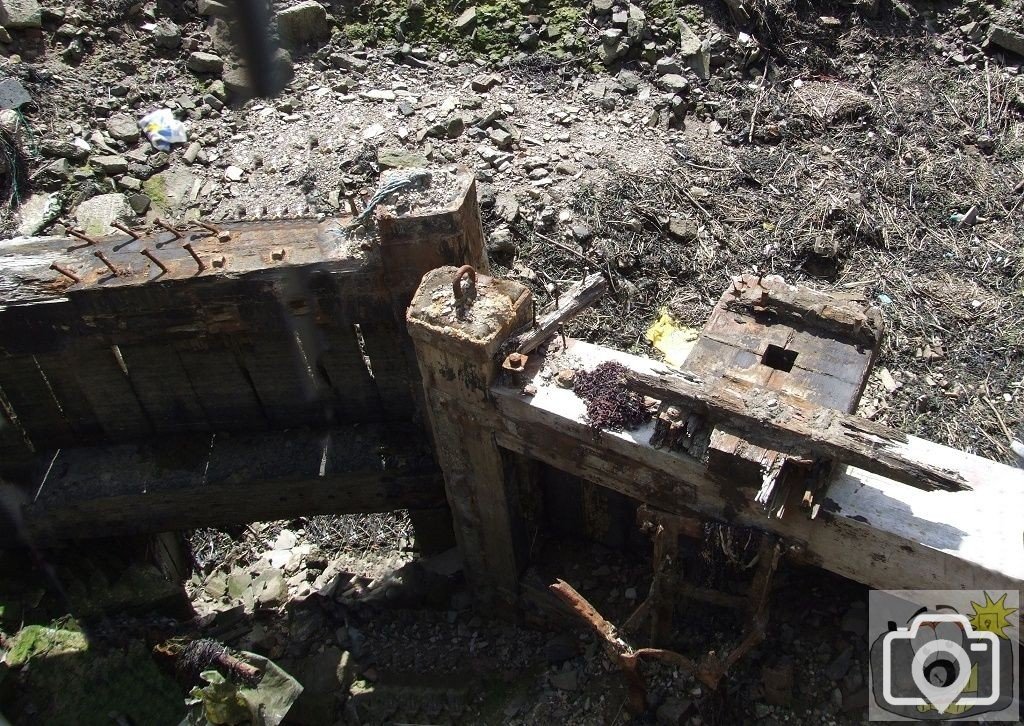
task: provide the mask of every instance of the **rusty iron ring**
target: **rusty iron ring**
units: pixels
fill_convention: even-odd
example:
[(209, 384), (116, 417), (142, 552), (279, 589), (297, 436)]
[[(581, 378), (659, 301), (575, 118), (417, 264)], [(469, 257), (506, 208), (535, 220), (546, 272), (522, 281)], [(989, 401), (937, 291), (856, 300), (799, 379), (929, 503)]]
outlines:
[(457, 302), (461, 301), (463, 297), (463, 292), (461, 286), (462, 281), (467, 275), (469, 278), (470, 286), (475, 294), (476, 276), (476, 271), (472, 266), (467, 264), (459, 268), (456, 272), (453, 278), (453, 289), (454, 297)]

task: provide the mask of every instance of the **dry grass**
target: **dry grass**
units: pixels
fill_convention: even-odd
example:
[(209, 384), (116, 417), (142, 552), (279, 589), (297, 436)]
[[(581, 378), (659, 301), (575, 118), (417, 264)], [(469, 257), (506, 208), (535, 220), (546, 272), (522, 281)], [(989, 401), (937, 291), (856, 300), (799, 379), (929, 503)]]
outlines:
[[(863, 411), (911, 433), (1008, 461), (1007, 435), (1024, 422), (1024, 196), (1018, 185), (1024, 178), (1024, 78), (1007, 73), (993, 61), (978, 67), (945, 62), (918, 46), (914, 58), (897, 58), (874, 70), (855, 68), (843, 81), (840, 113), (829, 112), (829, 100), (809, 105), (794, 80), (815, 75), (791, 64), (765, 84), (733, 83), (727, 132), (732, 145), (709, 141), (678, 146), (678, 163), (658, 176), (621, 175), (604, 188), (582, 187), (575, 196), (573, 210), (594, 230), (594, 243), (573, 253), (571, 239), (555, 244), (529, 226), (520, 226), (520, 264), (538, 273), (538, 282), (576, 280), (591, 268), (609, 271), (617, 293), (575, 322), (572, 334), (614, 346), (648, 352), (641, 337), (660, 307), (667, 305), (682, 322), (700, 328), (731, 275), (747, 272), (775, 273), (818, 288), (862, 291), (882, 306), (888, 329), (878, 365), (891, 371), (901, 387), (890, 393), (872, 382)], [(670, 216), (689, 218), (700, 227), (695, 240), (677, 239), (667, 232)], [(972, 226), (957, 221), (974, 206), (979, 220)], [(848, 46), (859, 50), (872, 40), (845, 39)], [(865, 103), (848, 94), (855, 87)]]

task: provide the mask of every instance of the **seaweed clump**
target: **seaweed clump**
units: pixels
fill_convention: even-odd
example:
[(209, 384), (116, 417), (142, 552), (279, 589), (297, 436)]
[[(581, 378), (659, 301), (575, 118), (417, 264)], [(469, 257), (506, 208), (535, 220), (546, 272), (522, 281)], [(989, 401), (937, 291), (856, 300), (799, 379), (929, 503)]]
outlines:
[(629, 430), (635, 428), (649, 419), (650, 415), (640, 395), (628, 388), (626, 381), (626, 368), (619, 363), (605, 362), (596, 367), (593, 371), (577, 371), (573, 387), (574, 392), (587, 403), (587, 419), (591, 426), (597, 429), (605, 429), (614, 431)]

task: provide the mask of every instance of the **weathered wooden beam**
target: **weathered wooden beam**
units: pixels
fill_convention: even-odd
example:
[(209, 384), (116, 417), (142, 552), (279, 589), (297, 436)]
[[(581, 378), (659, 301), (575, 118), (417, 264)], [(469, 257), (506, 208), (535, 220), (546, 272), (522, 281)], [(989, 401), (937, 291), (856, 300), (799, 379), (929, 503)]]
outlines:
[(540, 346), (557, 331), (560, 326), (600, 299), (609, 286), (603, 273), (594, 273), (576, 283), (561, 295), (537, 317), (536, 326), (521, 336), (517, 341), (517, 353), (528, 354)]
[[(682, 452), (652, 447), (653, 421), (631, 432), (596, 431), (586, 422), (586, 405), (572, 391), (548, 384), (539, 375), (533, 379), (537, 395), (524, 396), (521, 383), (512, 387), (492, 386), (490, 394), (496, 410), (492, 416), (478, 415), (479, 425), (494, 432), (499, 445), (610, 488), (670, 513), (702, 516), (780, 534), (791, 553), (799, 553), (802, 560), (880, 589), (919, 589), (1024, 588), (1024, 520), (1006, 513), (1024, 511), (1024, 471), (908, 435), (906, 447), (915, 459), (955, 473), (968, 486), (958, 491), (925, 491), (853, 466), (838, 467), (817, 520), (803, 517), (769, 518), (755, 502), (756, 488), (743, 487), (709, 472), (705, 464)], [(605, 361), (618, 361), (633, 372), (653, 375), (663, 367), (656, 362), (570, 339), (569, 353), (589, 369)]]
[(479, 605), (494, 611), (512, 612), (518, 600), (518, 580), (524, 563), (525, 536), (518, 504), (518, 490), (506, 478), (505, 462), (493, 436), (480, 426), (480, 416), (492, 415), (489, 390), (498, 373), (494, 357), (513, 331), (529, 321), (532, 309), (530, 291), (520, 284), (473, 274), (463, 282), (466, 268), (443, 267), (426, 274), (409, 307), (408, 324), (422, 378), (426, 406), (440, 466), (444, 472), (448, 500), (452, 510), (455, 533), (464, 561), (468, 580)]
[(664, 372), (630, 373), (628, 383), (630, 387), (660, 400), (693, 408), (701, 415), (758, 445), (796, 455), (831, 459), (856, 466), (924, 490), (960, 491), (971, 487), (957, 471), (939, 466), (928, 460), (919, 458), (903, 433), (858, 416), (820, 407), (799, 405), (778, 392), (723, 383), (709, 386), (685, 373)]
[[(297, 430), (276, 433), (169, 436), (146, 443), (62, 449), (55, 454), (28, 488), (33, 500), (21, 509), (25, 528), (35, 545), (59, 541), (227, 525), (311, 515), (393, 511), (397, 509), (431, 509), (445, 506), (443, 483), (421, 430), (395, 424), (342, 427), (319, 431)], [(12, 544), (12, 531), (0, 532), (1, 544)]]

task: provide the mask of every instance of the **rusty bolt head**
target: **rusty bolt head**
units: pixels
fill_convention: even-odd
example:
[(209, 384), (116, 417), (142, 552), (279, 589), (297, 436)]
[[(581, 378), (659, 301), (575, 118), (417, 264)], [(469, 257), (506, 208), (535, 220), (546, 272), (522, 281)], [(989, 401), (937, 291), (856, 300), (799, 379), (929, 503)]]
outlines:
[(524, 371), (528, 360), (528, 356), (515, 352), (513, 352), (507, 356), (501, 367), (507, 371), (515, 373), (520, 373)]

